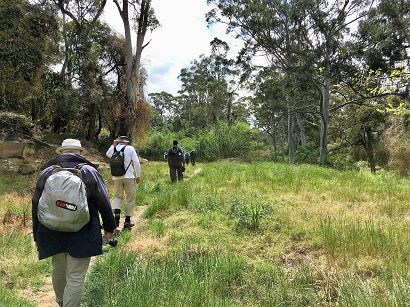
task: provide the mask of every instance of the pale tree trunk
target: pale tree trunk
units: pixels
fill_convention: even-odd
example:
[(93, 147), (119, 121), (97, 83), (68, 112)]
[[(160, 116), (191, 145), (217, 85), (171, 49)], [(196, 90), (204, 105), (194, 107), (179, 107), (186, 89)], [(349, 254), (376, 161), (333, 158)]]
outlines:
[(140, 64), (142, 51), (144, 47), (143, 44), (147, 28), (148, 14), (150, 8), (151, 2), (150, 0), (142, 0), (140, 6), (141, 10), (138, 28), (136, 50), (135, 56), (133, 53), (132, 47), (131, 30), (129, 16), (128, 0), (122, 0), (122, 10), (117, 0), (114, 0), (124, 24), (126, 57), (126, 77), (127, 81), (126, 88), (126, 92), (123, 110), (126, 110), (128, 114), (125, 115), (121, 123), (120, 134), (128, 136), (131, 142), (132, 138), (133, 128), (136, 121), (136, 110), (138, 99), (137, 93), (140, 76)]
[(305, 146), (306, 144), (306, 132), (304, 127), (304, 123), (301, 117), (300, 113), (297, 113), (297, 123), (299, 127), (300, 131), (300, 136), (301, 146)]
[(281, 122), (282, 128), (282, 159), (283, 163), (285, 161), (285, 157), (284, 153), (285, 149), (285, 130), (284, 123), (283, 121)]
[(232, 97), (233, 93), (231, 92), (229, 93), (228, 94), (228, 102), (227, 119), (227, 124), (230, 126), (232, 123), (231, 119), (230, 115), (231, 117), (231, 113)]
[(293, 131), (293, 109), (292, 100), (288, 95), (287, 100), (288, 122), (288, 137), (289, 157), (289, 164), (293, 164), (294, 163), (295, 153), (295, 149)]
[(325, 165), (327, 161), (327, 156), (328, 152), (327, 147), (328, 127), (329, 113), (330, 89), (330, 77), (327, 76), (324, 82), (323, 95), (320, 107), (321, 123), (320, 146), (320, 154), (319, 165)]

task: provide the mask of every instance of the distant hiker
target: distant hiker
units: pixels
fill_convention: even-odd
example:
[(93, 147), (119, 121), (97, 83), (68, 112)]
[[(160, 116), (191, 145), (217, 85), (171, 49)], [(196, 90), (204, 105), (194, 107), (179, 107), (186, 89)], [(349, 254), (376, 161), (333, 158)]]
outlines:
[(183, 150), (179, 147), (178, 146), (178, 142), (175, 138), (173, 141), (173, 145), (168, 151), (168, 163), (170, 170), (170, 177), (172, 182), (176, 182), (177, 180), (177, 173), (178, 175), (178, 180), (183, 180), (183, 173), (185, 166), (185, 158)]
[(164, 152), (164, 160), (167, 160), (168, 156), (167, 152)]
[(185, 159), (187, 166), (189, 163), (190, 157), (190, 153), (189, 155), (188, 150), (185, 154)]
[(195, 149), (192, 149), (191, 154), (190, 152), (190, 157), (191, 163), (194, 167), (195, 164), (196, 158), (196, 153)]
[[(112, 144), (106, 153), (107, 156), (110, 157), (110, 164), (114, 186), (114, 197), (112, 205), (116, 223), (118, 228), (120, 221), (120, 217), (124, 196), (124, 192), (126, 197), (125, 208), (125, 218), (123, 230), (130, 230), (134, 226), (130, 218), (134, 215), (136, 192), (136, 184), (140, 183), (141, 169), (140, 163), (135, 149), (129, 145), (129, 139), (125, 136), (120, 136), (119, 139), (114, 140)], [(118, 167), (114, 161), (116, 156), (120, 156), (122, 151), (123, 155), (123, 160)], [(120, 166), (121, 169), (114, 170)]]
[[(102, 254), (102, 238), (100, 220), (101, 215), (105, 235), (114, 233), (116, 226), (105, 184), (96, 166), (81, 155), (87, 151), (81, 145), (80, 141), (75, 139), (65, 139), (62, 144), (56, 151), (58, 155), (41, 167), (42, 171), (38, 179), (32, 201), (33, 236), (39, 255), (39, 260), (52, 257), (52, 283), (58, 305), (66, 307), (76, 307), (80, 306), (81, 299), (85, 277), (87, 272), (91, 257)], [(84, 182), (86, 189), (86, 196), (89, 214), (89, 221), (77, 231), (57, 231), (44, 226), (39, 220), (39, 203), (44, 207), (42, 195), (53, 183), (47, 182), (50, 176), (61, 173), (70, 176), (72, 171), (78, 175), (80, 187)], [(78, 207), (74, 204), (76, 193), (67, 190), (68, 199), (50, 204), (50, 210), (56, 210), (57, 214), (69, 216)], [(52, 226), (53, 214), (44, 219), (49, 219)]]

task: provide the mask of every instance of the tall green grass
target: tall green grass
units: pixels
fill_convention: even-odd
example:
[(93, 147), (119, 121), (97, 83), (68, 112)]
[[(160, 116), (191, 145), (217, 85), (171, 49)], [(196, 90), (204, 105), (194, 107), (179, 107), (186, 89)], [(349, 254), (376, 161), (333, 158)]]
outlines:
[(87, 282), (84, 293), (84, 301), (87, 306), (230, 306), (232, 288), (239, 287), (238, 283), (246, 264), (242, 260), (228, 257), (215, 253), (209, 253), (205, 251), (195, 251), (186, 249), (174, 254), (170, 254), (160, 260), (149, 259), (145, 260), (133, 253), (128, 253), (122, 250), (110, 253), (94, 265), (87, 279), (93, 282)]
[[(100, 257), (87, 278), (84, 300), (88, 306), (326, 306), (405, 306), (410, 300), (409, 290), (410, 218), (410, 179), (381, 171), (374, 175), (367, 171), (340, 171), (309, 165), (293, 165), (266, 162), (246, 163), (220, 161), (187, 167), (184, 181), (171, 184), (167, 164), (163, 162), (152, 162), (142, 167), (142, 181), (137, 187), (137, 205), (149, 204), (143, 215), (148, 223), (135, 226), (136, 230), (121, 239), (122, 244)], [(47, 261), (36, 261), (36, 254), (29, 236), (16, 232), (1, 234), (0, 243), (8, 251), (0, 251), (0, 268), (8, 288), (17, 289), (27, 282), (35, 289), (41, 287), (43, 277), (49, 273), (50, 266)], [(25, 194), (17, 193), (8, 185), (4, 203), (18, 214), (27, 203)], [(148, 248), (139, 252), (125, 251), (127, 246), (132, 247), (133, 240), (163, 244), (163, 248)], [(111, 197), (113, 189), (109, 171), (102, 170)], [(12, 202), (14, 195), (22, 195), (18, 202)], [(18, 254), (22, 260), (12, 260)], [(194, 171), (199, 168), (200, 172), (194, 176)]]

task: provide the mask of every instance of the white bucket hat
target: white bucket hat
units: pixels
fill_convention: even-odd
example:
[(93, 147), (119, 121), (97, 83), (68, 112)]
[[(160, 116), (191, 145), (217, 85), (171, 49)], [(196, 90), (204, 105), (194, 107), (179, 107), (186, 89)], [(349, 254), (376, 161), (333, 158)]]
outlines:
[(80, 141), (75, 139), (65, 139), (62, 144), (62, 146), (56, 149), (56, 153), (61, 155), (61, 151), (71, 149), (83, 151), (83, 153), (86, 153), (86, 149), (83, 148)]

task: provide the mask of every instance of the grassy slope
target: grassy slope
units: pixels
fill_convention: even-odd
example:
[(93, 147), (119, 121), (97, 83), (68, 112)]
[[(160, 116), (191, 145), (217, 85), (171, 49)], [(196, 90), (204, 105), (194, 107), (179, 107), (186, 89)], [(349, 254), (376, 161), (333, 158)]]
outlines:
[[(170, 185), (167, 164), (156, 162), (142, 168), (142, 182), (138, 187), (137, 205), (150, 204), (144, 215), (147, 220), (146, 225), (135, 229), (129, 240), (100, 258), (94, 267), (86, 284), (85, 298), (91, 307), (94, 300), (106, 301), (105, 306), (122, 306), (140, 304), (147, 306), (245, 306), (338, 306), (404, 306), (409, 300), (407, 271), (410, 242), (408, 200), (410, 196), (409, 180), (385, 173), (374, 176), (366, 172), (341, 172), (309, 165), (291, 166), (285, 164), (221, 162), (188, 166), (185, 175), (190, 180)], [(0, 254), (0, 269), (4, 282), (10, 288), (17, 289), (28, 283), (35, 288), (41, 287), (43, 274), (49, 274), (49, 263), (35, 261), (35, 251), (26, 243), (16, 246), (13, 242), (26, 239), (15, 231), (3, 229), (0, 240), (9, 247)], [(0, 188), (5, 196), (0, 202), (0, 213), (3, 217), (8, 209), (15, 216), (22, 213), (29, 202), (32, 183), (19, 179), (14, 181), (19, 187), (17, 191), (8, 183), (13, 180), (2, 181)], [(104, 175), (111, 195), (113, 190), (108, 170), (103, 170)], [(197, 175), (191, 176), (198, 167), (202, 169)], [(13, 258), (16, 251), (24, 257)], [(13, 277), (16, 268), (19, 273)]]

